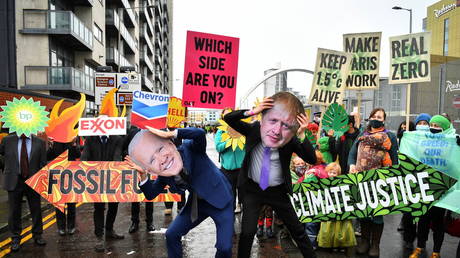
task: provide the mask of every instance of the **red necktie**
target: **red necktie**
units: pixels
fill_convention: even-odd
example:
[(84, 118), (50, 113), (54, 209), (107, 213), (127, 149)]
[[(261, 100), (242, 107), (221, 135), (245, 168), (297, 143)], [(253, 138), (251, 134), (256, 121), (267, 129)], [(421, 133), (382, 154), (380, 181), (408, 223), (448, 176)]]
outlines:
[(27, 138), (25, 135), (21, 135), (22, 144), (21, 145), (20, 167), (21, 171), (21, 176), (24, 178), (28, 178), (29, 172), (29, 165), (27, 147), (26, 142)]

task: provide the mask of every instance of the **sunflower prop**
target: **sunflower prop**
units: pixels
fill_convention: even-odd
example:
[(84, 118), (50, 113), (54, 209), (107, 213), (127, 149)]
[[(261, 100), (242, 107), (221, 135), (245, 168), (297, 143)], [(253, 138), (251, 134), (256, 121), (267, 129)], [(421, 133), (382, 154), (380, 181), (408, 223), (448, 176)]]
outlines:
[(239, 133), (227, 124), (224, 120), (220, 119), (219, 121), (220, 125), (218, 128), (219, 130), (223, 131), (221, 139), (221, 142), (226, 142), (225, 148), (227, 148), (231, 146), (233, 151), (238, 147), (242, 150), (244, 150), (245, 141), (245, 137)]

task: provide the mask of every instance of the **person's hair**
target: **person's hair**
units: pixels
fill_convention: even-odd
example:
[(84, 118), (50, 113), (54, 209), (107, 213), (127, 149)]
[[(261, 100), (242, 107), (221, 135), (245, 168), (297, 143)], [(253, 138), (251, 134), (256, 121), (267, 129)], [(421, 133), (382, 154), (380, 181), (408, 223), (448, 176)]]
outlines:
[(328, 171), (329, 173), (329, 171), (334, 169), (335, 170), (339, 173), (336, 174), (341, 175), (341, 168), (339, 164), (335, 162), (331, 162), (333, 163), (328, 164), (325, 169), (327, 173)]
[[(369, 121), (370, 119), (370, 118), (374, 116), (377, 112), (381, 111), (383, 112), (384, 120), (385, 122), (386, 118), (386, 113), (384, 109), (382, 108), (376, 108), (372, 110), (369, 116)], [(371, 127), (369, 124), (366, 129), (368, 131), (372, 130), (371, 129)]]
[[(305, 111), (301, 102), (296, 96), (289, 92), (282, 91), (275, 94), (269, 98), (273, 99), (274, 104), (279, 103), (284, 104), (285, 107), (289, 114), (295, 118), (299, 115), (301, 114), (305, 114)], [(262, 116), (263, 116), (267, 113), (269, 109), (266, 109), (262, 111)], [(295, 130), (297, 130), (299, 125), (298, 124), (296, 119), (295, 122), (296, 126)]]

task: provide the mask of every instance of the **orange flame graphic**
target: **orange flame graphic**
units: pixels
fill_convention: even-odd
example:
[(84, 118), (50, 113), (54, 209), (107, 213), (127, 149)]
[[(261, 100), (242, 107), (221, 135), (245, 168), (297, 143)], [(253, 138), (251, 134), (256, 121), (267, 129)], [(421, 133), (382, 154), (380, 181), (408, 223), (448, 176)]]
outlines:
[(82, 115), (85, 108), (86, 96), (81, 93), (81, 97), (79, 102), (72, 106), (68, 108), (63, 110), (59, 116), (58, 114), (59, 110), (62, 103), (63, 103), (64, 99), (60, 100), (54, 105), (52, 110), (50, 114), (50, 120), (48, 121), (48, 125), (45, 129), (46, 134), (57, 142), (66, 143), (70, 142), (76, 137), (78, 133), (78, 129), (75, 129), (75, 127)]
[[(109, 117), (118, 117), (118, 109), (116, 105), (115, 98), (115, 93), (119, 90), (116, 88), (114, 88), (108, 92), (103, 98), (100, 110), (100, 115), (105, 115)], [(126, 113), (126, 105), (124, 105), (120, 117), (124, 117)]]

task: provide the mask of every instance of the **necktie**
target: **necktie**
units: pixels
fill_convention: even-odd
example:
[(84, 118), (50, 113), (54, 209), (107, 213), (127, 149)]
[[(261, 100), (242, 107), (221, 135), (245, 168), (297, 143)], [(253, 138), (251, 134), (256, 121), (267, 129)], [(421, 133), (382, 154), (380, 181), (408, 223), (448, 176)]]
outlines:
[(102, 143), (105, 144), (107, 143), (107, 139), (108, 137), (104, 135), (105, 136), (101, 136)]
[(260, 177), (259, 184), (262, 190), (265, 190), (269, 185), (269, 181), (270, 161), (271, 151), (270, 147), (264, 147), (262, 164)]
[(21, 135), (22, 144), (21, 145), (20, 165), (21, 171), (21, 175), (23, 178), (27, 178), (29, 174), (29, 163), (28, 158), (27, 147), (26, 142), (27, 138), (25, 135)]

